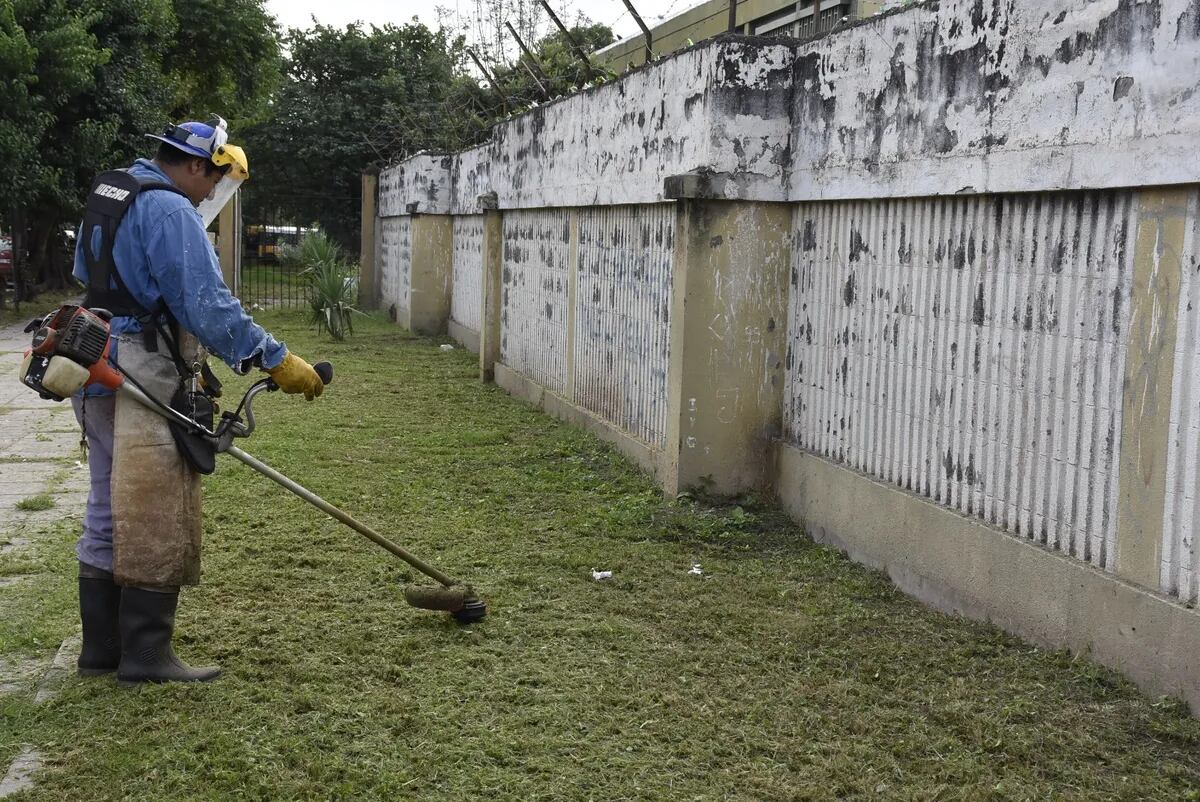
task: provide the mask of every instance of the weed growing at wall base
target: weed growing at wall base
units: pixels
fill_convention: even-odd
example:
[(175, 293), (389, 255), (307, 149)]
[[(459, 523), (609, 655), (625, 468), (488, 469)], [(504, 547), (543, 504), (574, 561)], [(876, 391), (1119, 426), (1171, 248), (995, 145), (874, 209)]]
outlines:
[[(205, 584), (182, 594), (178, 647), (186, 659), (221, 662), (227, 674), (210, 686), (119, 689), (109, 680), (71, 679), (58, 697), (37, 707), (26, 697), (0, 697), (0, 758), (32, 743), (48, 757), (37, 784), (21, 801), (88, 799), (620, 800), (976, 799), (1186, 799), (1200, 787), (1200, 725), (1175, 703), (1149, 701), (1113, 672), (1063, 653), (1046, 653), (988, 627), (931, 612), (895, 591), (886, 579), (810, 542), (769, 502), (751, 497), (726, 506), (701, 498), (669, 501), (607, 446), (477, 382), (477, 360), (460, 348), (448, 354), (375, 318), (363, 318), (354, 341), (324, 342), (284, 315), (266, 315), (263, 322), (304, 355), (334, 362), (337, 379), (314, 404), (274, 394), (259, 400), (259, 429), (245, 448), (445, 570), (475, 584), (490, 603), (489, 619), (468, 629), (403, 604), (402, 587), (424, 579), (357, 535), (229, 459), (205, 483)], [(43, 546), (56, 588), (0, 587), (0, 610), (42, 611), (33, 630), (49, 652), (72, 626), (70, 544), (59, 539)], [(603, 583), (592, 580), (591, 568), (614, 572)], [(228, 380), (234, 398), (249, 377)]]

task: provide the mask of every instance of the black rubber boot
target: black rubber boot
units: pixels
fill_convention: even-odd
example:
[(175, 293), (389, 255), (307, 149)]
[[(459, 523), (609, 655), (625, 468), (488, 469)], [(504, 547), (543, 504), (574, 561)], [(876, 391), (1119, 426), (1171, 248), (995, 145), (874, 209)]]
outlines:
[(78, 674), (82, 676), (98, 676), (116, 671), (121, 658), (121, 646), (118, 625), (118, 615), (121, 597), (121, 588), (114, 583), (112, 573), (81, 562), (79, 566), (79, 603), (83, 637), (82, 647), (77, 663)]
[(117, 674), (118, 683), (125, 685), (148, 682), (203, 682), (212, 680), (221, 673), (218, 667), (192, 668), (180, 660), (174, 652), (171, 644), (179, 592), (159, 592), (125, 586), (122, 590), (119, 620), (122, 652)]

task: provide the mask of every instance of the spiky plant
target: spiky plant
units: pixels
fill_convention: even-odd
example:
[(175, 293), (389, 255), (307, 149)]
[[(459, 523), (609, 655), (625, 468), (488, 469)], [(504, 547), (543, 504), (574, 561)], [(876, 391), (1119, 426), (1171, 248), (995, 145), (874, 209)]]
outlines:
[(352, 268), (343, 262), (319, 262), (304, 271), (309, 281), (311, 310), (310, 320), (319, 331), (326, 330), (334, 340), (343, 340), (347, 333), (353, 334), (352, 315), (359, 312), (353, 305), (357, 292), (357, 282)]
[(327, 331), (334, 340), (343, 340), (347, 333), (353, 334), (352, 315), (359, 311), (352, 305), (357, 292), (356, 271), (344, 261), (340, 247), (322, 232), (318, 231), (307, 236), (297, 245), (287, 249), (283, 256), (285, 262), (300, 269), (300, 274), (307, 279), (311, 306), (310, 322), (320, 331)]

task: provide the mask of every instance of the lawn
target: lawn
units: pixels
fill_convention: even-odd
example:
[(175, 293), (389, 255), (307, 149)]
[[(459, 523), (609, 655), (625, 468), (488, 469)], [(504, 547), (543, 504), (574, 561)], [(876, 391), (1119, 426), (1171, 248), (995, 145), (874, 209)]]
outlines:
[(63, 290), (57, 290), (42, 292), (32, 300), (26, 300), (21, 303), (19, 313), (13, 309), (11, 290), (4, 296), (4, 305), (0, 310), (0, 327), (5, 327), (17, 323), (27, 323), (35, 318), (43, 316), (66, 303), (76, 303), (83, 294), (83, 289), (74, 287)]
[[(120, 689), (109, 679), (72, 679), (55, 699), (35, 708), (27, 698), (0, 698), (0, 762), (31, 742), (49, 758), (35, 789), (18, 799), (695, 800), (896, 799), (1200, 799), (1200, 725), (1177, 703), (1146, 698), (1116, 674), (1069, 655), (1035, 649), (988, 626), (932, 612), (895, 591), (885, 578), (811, 542), (771, 504), (751, 497), (720, 505), (699, 498), (664, 499), (652, 483), (607, 446), (477, 382), (475, 357), (369, 319), (343, 344), (318, 340), (293, 312), (260, 318), (311, 361), (329, 358), (338, 370), (335, 382), (317, 403), (273, 394), (257, 402), (260, 429), (243, 447), (442, 568), (474, 583), (491, 606), (485, 622), (463, 629), (443, 615), (405, 607), (401, 588), (421, 576), (365, 540), (227, 457), (205, 484), (205, 584), (183, 594), (178, 645), (187, 660), (220, 662), (227, 673), (213, 685)], [(0, 574), (39, 570), (38, 580), (0, 589), (0, 656), (51, 652), (75, 627), (69, 522), (33, 554), (0, 559)], [(614, 571), (611, 580), (593, 581), (592, 568)]]

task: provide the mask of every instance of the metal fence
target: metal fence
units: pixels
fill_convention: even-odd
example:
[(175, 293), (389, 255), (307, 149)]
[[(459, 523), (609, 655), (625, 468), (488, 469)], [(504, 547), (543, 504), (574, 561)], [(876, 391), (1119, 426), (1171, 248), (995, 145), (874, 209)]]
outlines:
[(269, 222), (254, 222), (244, 225), (242, 239), (242, 255), (238, 286), (238, 294), (243, 304), (249, 308), (307, 308), (309, 301), (308, 283), (301, 267), (283, 258), (287, 248), (296, 246), (311, 230), (297, 225), (273, 221)]

